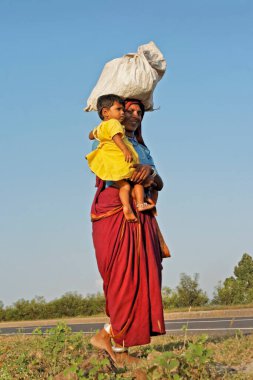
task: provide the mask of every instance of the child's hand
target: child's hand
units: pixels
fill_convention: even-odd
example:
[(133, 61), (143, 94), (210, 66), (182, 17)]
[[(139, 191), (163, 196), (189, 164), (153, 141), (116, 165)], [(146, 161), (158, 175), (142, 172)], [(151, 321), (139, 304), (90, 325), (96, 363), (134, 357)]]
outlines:
[(124, 152), (125, 160), (125, 161), (129, 163), (132, 162), (133, 159), (132, 154), (127, 148)]

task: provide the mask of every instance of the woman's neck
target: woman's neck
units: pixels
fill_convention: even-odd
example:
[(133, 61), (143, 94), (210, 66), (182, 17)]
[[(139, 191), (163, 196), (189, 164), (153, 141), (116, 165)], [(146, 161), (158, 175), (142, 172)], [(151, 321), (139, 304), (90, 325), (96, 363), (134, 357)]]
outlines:
[(134, 138), (135, 136), (134, 132), (132, 131), (125, 131), (125, 135), (128, 137)]

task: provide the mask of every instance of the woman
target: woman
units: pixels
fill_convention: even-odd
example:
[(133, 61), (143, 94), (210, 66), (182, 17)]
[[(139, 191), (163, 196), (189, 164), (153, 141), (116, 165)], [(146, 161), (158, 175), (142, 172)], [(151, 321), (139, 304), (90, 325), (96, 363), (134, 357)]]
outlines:
[[(124, 217), (118, 193), (118, 189), (98, 179), (97, 183), (98, 187), (92, 206), (91, 215), (93, 226), (93, 239), (99, 271), (103, 279), (103, 285), (106, 301), (106, 312), (110, 319), (110, 324), (105, 325), (105, 327), (90, 340), (95, 347), (106, 350), (116, 363), (122, 362), (127, 363), (137, 360), (127, 354), (126, 348), (149, 343), (151, 336), (165, 333), (161, 292), (161, 246), (159, 240), (159, 229), (155, 218), (152, 212), (138, 213), (133, 205), (138, 221), (137, 223), (128, 223)], [(131, 179), (134, 182), (153, 186), (159, 191), (163, 188), (163, 183), (155, 168), (153, 160), (143, 140), (141, 132), (141, 123), (144, 113), (144, 106), (137, 100), (130, 99), (125, 101), (125, 118), (123, 122), (126, 135), (132, 143), (139, 156), (141, 164), (135, 165), (136, 169)], [(116, 344), (112, 348), (111, 337)]]

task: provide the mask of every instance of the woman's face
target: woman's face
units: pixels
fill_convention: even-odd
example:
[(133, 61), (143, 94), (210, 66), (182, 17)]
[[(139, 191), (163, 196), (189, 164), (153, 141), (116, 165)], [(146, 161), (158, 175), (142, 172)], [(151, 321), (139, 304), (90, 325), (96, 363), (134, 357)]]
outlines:
[(140, 126), (142, 118), (142, 112), (140, 106), (137, 104), (131, 104), (127, 110), (125, 110), (125, 115), (124, 119), (122, 123), (125, 127), (126, 132), (133, 133), (137, 130), (136, 129)]

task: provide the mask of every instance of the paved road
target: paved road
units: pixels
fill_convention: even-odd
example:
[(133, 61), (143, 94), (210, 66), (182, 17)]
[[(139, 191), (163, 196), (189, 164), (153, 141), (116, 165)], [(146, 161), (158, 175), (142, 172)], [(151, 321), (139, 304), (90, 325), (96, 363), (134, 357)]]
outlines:
[[(188, 333), (197, 334), (206, 333), (209, 335), (217, 335), (232, 334), (239, 330), (243, 333), (253, 333), (253, 317), (238, 317), (234, 318), (228, 317), (230, 318), (216, 318), (194, 319), (168, 320), (165, 321), (166, 331), (168, 335), (182, 334), (184, 327), (186, 325)], [(69, 324), (73, 332), (82, 332), (86, 334), (90, 334), (103, 327), (104, 323), (87, 323), (83, 324)], [(0, 328), (0, 335), (24, 334), (31, 335), (35, 328), (41, 326), (37, 326), (25, 327), (19, 328), (21, 327)], [(41, 327), (41, 330), (45, 333), (49, 329), (56, 326), (54, 324)]]

